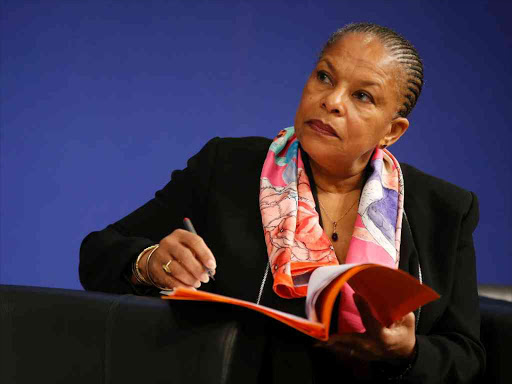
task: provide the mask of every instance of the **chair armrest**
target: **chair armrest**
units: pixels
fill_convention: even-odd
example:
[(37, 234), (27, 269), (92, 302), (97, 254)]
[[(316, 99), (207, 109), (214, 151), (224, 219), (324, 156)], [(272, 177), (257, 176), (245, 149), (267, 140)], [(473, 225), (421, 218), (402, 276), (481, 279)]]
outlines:
[(484, 383), (512, 383), (512, 367), (511, 363), (512, 349), (512, 303), (506, 301), (498, 300), (486, 297), (480, 297), (481, 325), (481, 339), (486, 349), (487, 355), (487, 365), (485, 374)]
[(244, 320), (244, 312), (237, 317), (230, 306), (209, 305), (205, 303), (171, 302), (156, 298), (109, 294), (48, 288), (9, 286), (0, 286), (0, 382), (19, 383), (45, 382), (60, 383), (129, 382), (159, 383), (164, 382), (217, 383), (256, 382), (260, 367), (258, 360), (262, 355), (264, 340), (263, 333), (254, 322)]

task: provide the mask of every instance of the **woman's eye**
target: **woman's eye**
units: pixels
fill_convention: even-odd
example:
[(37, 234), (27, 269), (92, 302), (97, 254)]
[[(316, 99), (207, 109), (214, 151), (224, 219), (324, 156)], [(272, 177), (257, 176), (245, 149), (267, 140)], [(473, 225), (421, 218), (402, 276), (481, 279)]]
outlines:
[(354, 93), (354, 96), (358, 99), (364, 102), (373, 102), (373, 100), (371, 96), (365, 92), (359, 91), (358, 91)]
[(321, 70), (317, 71), (317, 79), (321, 81), (322, 82), (330, 84), (331, 82), (331, 81), (329, 77), (326, 72), (325, 72)]

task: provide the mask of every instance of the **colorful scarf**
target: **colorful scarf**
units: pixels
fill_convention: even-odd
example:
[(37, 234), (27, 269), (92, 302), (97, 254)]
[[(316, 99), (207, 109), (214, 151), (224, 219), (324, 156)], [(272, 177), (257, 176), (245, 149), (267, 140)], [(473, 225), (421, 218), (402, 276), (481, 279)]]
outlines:
[[(339, 264), (332, 245), (329, 238), (320, 225), (319, 219), (309, 180), (306, 173), (298, 141), (293, 126), (281, 131), (271, 144), (261, 173), (259, 201), (265, 238), (271, 269), (274, 279), (273, 288), (276, 294), (284, 298), (296, 298), (306, 296), (309, 277), (317, 267)], [(376, 148), (369, 164), (371, 171), (362, 190), (356, 222), (346, 257), (346, 263), (375, 263), (397, 268), (399, 263), (400, 238), (404, 196), (402, 176), (399, 164), (389, 151)], [(352, 297), (354, 291), (346, 285), (342, 288), (338, 326), (338, 332), (364, 332), (364, 327)]]

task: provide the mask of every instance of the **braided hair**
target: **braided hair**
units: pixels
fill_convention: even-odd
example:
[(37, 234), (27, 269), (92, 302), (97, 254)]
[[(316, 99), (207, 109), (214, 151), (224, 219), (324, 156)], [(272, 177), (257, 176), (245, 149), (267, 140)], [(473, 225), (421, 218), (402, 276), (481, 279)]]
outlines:
[(332, 34), (322, 49), (320, 56), (323, 56), (326, 50), (346, 35), (352, 33), (356, 33), (369, 34), (379, 38), (381, 42), (391, 55), (401, 65), (403, 77), (399, 90), (401, 94), (403, 102), (399, 107), (398, 116), (407, 117), (410, 113), (416, 104), (422, 89), (423, 83), (423, 63), (417, 51), (411, 43), (403, 37), (394, 31), (386, 27), (371, 23), (362, 22), (349, 24), (338, 30)]

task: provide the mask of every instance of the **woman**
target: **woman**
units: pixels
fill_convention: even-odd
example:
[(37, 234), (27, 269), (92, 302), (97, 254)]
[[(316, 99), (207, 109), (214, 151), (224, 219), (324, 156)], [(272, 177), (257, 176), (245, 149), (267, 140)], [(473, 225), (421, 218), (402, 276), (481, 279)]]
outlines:
[[(187, 169), (173, 172), (172, 180), (145, 205), (118, 222), (88, 236), (81, 247), (80, 276), (85, 289), (113, 292), (156, 292), (157, 287), (194, 287), (236, 297), (304, 316), (304, 302), (309, 274), (318, 266), (367, 261), (380, 263), (409, 272), (440, 293), (442, 298), (386, 328), (374, 318), (368, 305), (347, 287), (339, 304), (337, 334), (311, 354), (315, 379), (321, 382), (340, 367), (348, 368), (357, 379), (390, 378), (413, 382), (472, 382), (484, 367), (485, 354), (479, 339), (479, 318), (472, 233), (478, 221), (478, 203), (473, 194), (400, 163), (386, 149), (405, 133), (409, 125), (407, 117), (417, 101), (423, 82), (422, 65), (416, 51), (408, 42), (391, 30), (372, 24), (350, 24), (334, 34), (323, 49), (316, 67), (305, 85), (293, 128), (282, 131), (273, 142), (266, 138), (213, 139), (195, 156), (189, 160)], [(181, 230), (183, 217), (190, 217), (200, 235)], [(215, 281), (210, 281), (206, 267), (215, 272)]]

